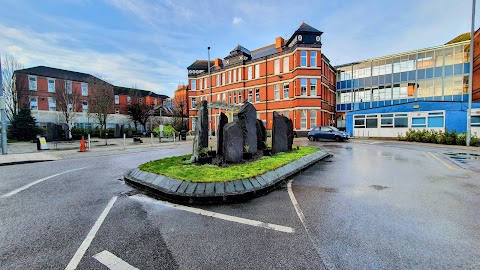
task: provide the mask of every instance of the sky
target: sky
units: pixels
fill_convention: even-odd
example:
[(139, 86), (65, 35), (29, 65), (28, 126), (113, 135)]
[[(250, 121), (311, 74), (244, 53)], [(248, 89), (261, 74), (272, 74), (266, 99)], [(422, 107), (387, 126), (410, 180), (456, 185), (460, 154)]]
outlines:
[[(470, 32), (472, 0), (356, 0), (311, 0), (307, 1), (219, 0), (46, 0), (0, 0), (0, 51), (2, 55), (10, 54), (27, 68), (41, 65), (91, 74), (119, 86), (134, 87), (172, 96), (178, 85), (187, 83), (187, 67), (198, 59), (207, 59), (207, 46), (211, 47), (211, 59), (225, 57), (239, 44), (251, 50), (275, 43), (275, 37), (289, 38), (303, 21), (322, 32), (322, 52), (336, 65), (444, 44), (461, 33)], [(480, 2), (477, 6), (476, 29), (479, 24)]]

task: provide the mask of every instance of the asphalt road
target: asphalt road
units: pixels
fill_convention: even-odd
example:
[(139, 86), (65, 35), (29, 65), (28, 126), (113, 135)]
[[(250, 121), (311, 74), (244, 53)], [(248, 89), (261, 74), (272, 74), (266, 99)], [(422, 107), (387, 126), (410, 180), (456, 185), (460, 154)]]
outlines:
[[(286, 186), (263, 197), (239, 204), (195, 207), (190, 208), (172, 207), (137, 191), (120, 180), (124, 172), (150, 160), (190, 152), (191, 146), (183, 145), (103, 153), (83, 153), (58, 161), (0, 167), (0, 269), (63, 269), (74, 266), (78, 269), (116, 269), (114, 265), (127, 264), (140, 269), (458, 269), (480, 269), (480, 177), (477, 170), (479, 159), (463, 160), (454, 158), (458, 151), (434, 147), (367, 141), (339, 143), (298, 140), (300, 144), (316, 145), (333, 154), (332, 158), (318, 163), (292, 179), (291, 195)], [(294, 232), (269, 229), (255, 221), (278, 225)], [(297, 210), (292, 202), (292, 193), (298, 204)], [(214, 217), (208, 216), (206, 211), (218, 213)], [(105, 257), (106, 252), (114, 255)]]

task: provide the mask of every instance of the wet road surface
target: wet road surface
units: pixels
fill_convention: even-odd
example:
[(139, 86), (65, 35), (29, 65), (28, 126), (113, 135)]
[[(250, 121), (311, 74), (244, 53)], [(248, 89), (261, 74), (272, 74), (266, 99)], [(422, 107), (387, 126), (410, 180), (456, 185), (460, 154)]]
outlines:
[[(51, 162), (7, 166), (0, 169), (0, 269), (64, 269), (78, 257), (77, 269), (110, 269), (97, 256), (107, 251), (126, 263), (139, 269), (411, 269), (480, 269), (480, 182), (475, 159), (462, 162), (447, 154), (460, 151), (424, 146), (401, 145), (385, 142), (376, 143), (357, 141), (339, 143), (298, 140), (300, 144), (319, 146), (333, 154), (332, 158), (318, 163), (292, 179), (291, 191), (299, 207), (295, 208), (286, 186), (263, 197), (239, 204), (196, 207), (190, 212), (163, 205), (119, 181), (125, 171), (149, 160), (191, 152), (191, 146), (162, 147), (146, 150), (76, 155), (69, 159)], [(292, 233), (250, 225), (254, 220), (292, 229)], [(201, 209), (224, 215), (227, 219), (201, 215)], [(89, 244), (84, 243), (95, 232)]]

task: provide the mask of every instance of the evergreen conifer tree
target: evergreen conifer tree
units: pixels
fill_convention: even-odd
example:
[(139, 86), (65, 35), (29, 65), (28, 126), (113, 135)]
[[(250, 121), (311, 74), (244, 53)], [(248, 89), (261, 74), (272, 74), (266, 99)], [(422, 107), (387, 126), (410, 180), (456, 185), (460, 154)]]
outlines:
[(38, 131), (35, 118), (31, 116), (31, 112), (29, 108), (20, 109), (17, 115), (14, 115), (11, 123), (8, 129), (8, 138), (23, 141), (33, 140), (36, 136)]

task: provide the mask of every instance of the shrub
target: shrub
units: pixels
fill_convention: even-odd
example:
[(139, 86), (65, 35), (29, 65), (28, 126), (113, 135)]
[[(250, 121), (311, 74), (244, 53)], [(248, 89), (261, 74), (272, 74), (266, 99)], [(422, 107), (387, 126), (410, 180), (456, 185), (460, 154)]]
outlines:
[(427, 130), (423, 130), (420, 132), (421, 136), (421, 141), (426, 143), (430, 143), (431, 141), (431, 131)]
[[(163, 136), (173, 136), (176, 131), (171, 125), (164, 125), (163, 128)], [(159, 127), (157, 127), (153, 129), (153, 133), (157, 136), (159, 136)]]
[(397, 136), (398, 140), (401, 141), (406, 141), (406, 137), (401, 134), (403, 133), (399, 133)]
[(433, 130), (431, 130), (430, 133), (430, 142), (433, 143), (437, 143), (436, 137), (438, 133), (437, 131)]
[(435, 140), (437, 144), (445, 144), (445, 133), (442, 131), (438, 131), (435, 136)]
[(416, 140), (414, 138), (415, 130), (410, 129), (406, 132), (405, 139), (408, 141), (412, 141)]
[(456, 140), (456, 144), (459, 145), (466, 145), (466, 134), (464, 133), (460, 133), (462, 134), (458, 134)]
[(450, 131), (446, 130), (445, 135), (445, 140), (447, 145), (457, 144), (456, 143), (457, 135), (456, 131), (448, 132)]
[(413, 139), (413, 141), (418, 142), (422, 142), (422, 132), (417, 130), (414, 130)]
[(476, 135), (476, 133), (472, 135), (470, 145), (473, 146), (480, 146), (480, 140)]
[(14, 139), (20, 141), (28, 141), (34, 139), (38, 133), (38, 129), (36, 125), (36, 121), (34, 117), (31, 116), (31, 112), (29, 108), (25, 108), (19, 110), (18, 114), (13, 116), (13, 120), (7, 130), (9, 139)]

